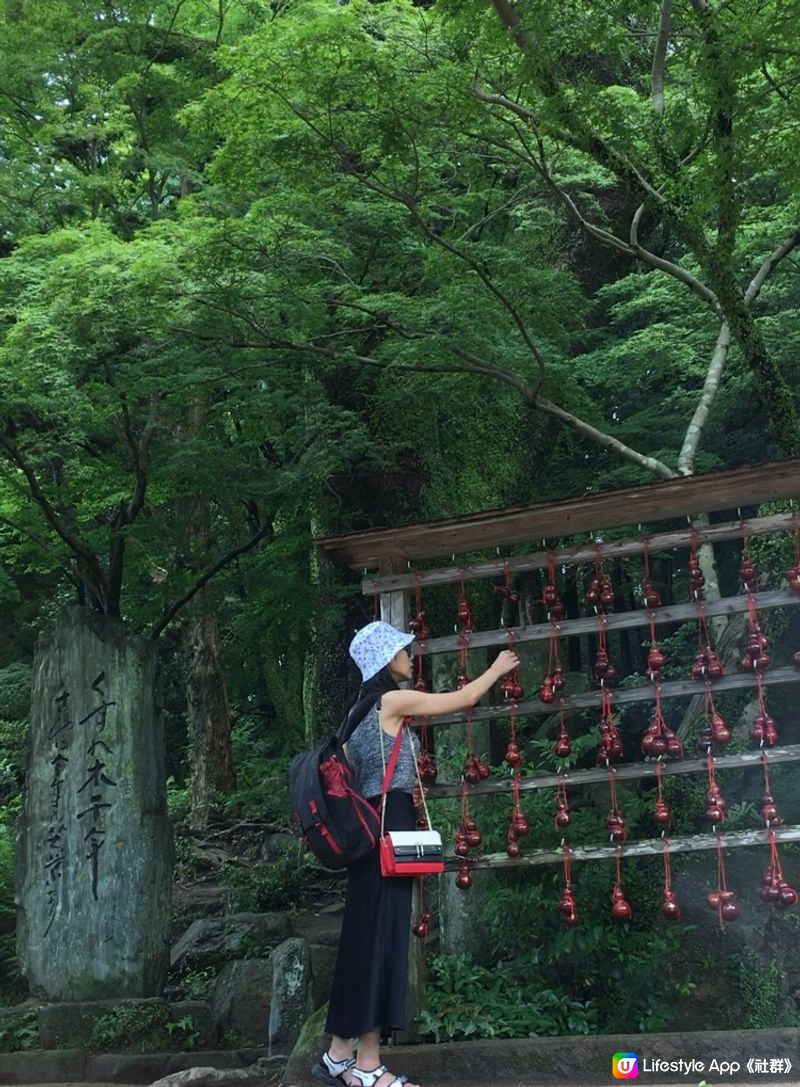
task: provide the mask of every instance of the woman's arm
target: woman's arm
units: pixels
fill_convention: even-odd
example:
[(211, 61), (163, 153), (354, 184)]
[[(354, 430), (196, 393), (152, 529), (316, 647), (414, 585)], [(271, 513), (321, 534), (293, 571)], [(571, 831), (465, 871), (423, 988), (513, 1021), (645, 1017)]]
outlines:
[(392, 735), (396, 734), (404, 718), (409, 716), (433, 717), (466, 709), (474, 705), (499, 679), (519, 667), (519, 659), (513, 651), (503, 650), (490, 667), (479, 676), (459, 690), (445, 693), (427, 693), (414, 690), (392, 690), (384, 693), (381, 700), (381, 723), (384, 730)]

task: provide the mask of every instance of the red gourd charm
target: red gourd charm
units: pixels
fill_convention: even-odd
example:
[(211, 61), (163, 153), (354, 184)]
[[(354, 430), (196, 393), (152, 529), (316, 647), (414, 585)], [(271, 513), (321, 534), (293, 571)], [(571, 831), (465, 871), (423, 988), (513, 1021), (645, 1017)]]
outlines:
[(472, 874), (468, 862), (465, 860), (460, 863), (456, 879), (456, 886), (462, 890), (468, 890), (472, 885)]
[(618, 921), (630, 921), (632, 917), (632, 910), (630, 905), (625, 898), (621, 881), (621, 854), (619, 849), (617, 849), (615, 858), (616, 868), (616, 878), (612, 894), (612, 917)]
[(561, 778), (556, 788), (556, 811), (554, 819), (555, 827), (562, 832), (570, 825), (570, 817), (569, 802), (567, 793), (565, 780)]
[(559, 903), (559, 910), (563, 922), (569, 926), (574, 926), (578, 921), (577, 908), (571, 881), (571, 853), (566, 842), (562, 848), (564, 871), (564, 886)]

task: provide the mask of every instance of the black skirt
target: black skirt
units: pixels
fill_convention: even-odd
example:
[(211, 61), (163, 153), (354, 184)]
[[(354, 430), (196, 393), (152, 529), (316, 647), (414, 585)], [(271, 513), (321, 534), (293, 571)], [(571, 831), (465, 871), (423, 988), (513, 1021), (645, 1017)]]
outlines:
[[(377, 847), (371, 854), (349, 866), (344, 915), (327, 1019), (327, 1032), (350, 1039), (380, 1026), (384, 1038), (390, 1031), (404, 1029), (413, 878), (384, 878), (381, 874)], [(416, 813), (410, 793), (391, 790), (387, 795), (386, 830), (414, 830), (416, 823)]]

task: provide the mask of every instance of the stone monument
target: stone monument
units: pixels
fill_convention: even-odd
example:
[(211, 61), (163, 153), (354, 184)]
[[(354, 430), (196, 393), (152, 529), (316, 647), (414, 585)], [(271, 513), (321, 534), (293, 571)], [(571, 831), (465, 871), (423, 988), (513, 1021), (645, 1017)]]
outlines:
[(155, 642), (130, 635), (122, 623), (77, 606), (62, 611), (52, 636), (41, 636), (35, 662), (28, 765), (18, 839), (16, 885), (18, 958), (34, 997), (70, 1001), (160, 995), (168, 968), (173, 847), (166, 806), (165, 752)]

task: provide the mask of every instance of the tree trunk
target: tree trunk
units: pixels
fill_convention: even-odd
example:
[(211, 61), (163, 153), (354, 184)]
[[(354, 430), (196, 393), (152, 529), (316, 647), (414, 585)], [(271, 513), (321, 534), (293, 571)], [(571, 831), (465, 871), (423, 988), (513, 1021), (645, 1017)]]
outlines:
[(215, 792), (228, 793), (235, 788), (236, 780), (230, 741), (232, 722), (222, 665), (221, 639), (216, 615), (200, 614), (186, 619), (183, 629), (183, 641), (188, 660), (186, 687), (187, 697), (187, 718), (192, 786), (192, 802), (191, 823), (193, 828), (202, 829), (207, 823)]

